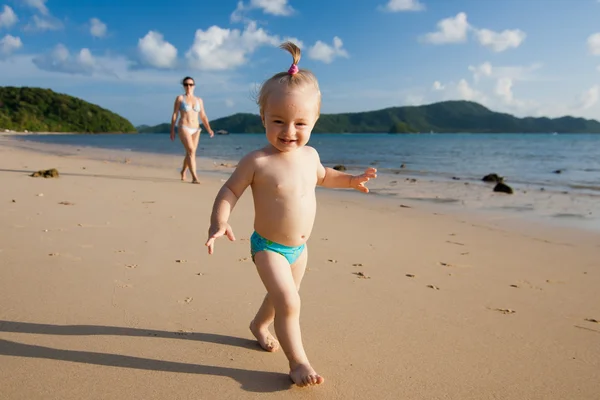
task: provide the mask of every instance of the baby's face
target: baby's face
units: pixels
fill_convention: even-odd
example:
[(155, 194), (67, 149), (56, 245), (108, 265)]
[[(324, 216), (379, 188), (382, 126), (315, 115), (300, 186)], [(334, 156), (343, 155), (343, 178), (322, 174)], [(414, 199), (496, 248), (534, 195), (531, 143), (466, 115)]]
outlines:
[(308, 86), (304, 88), (291, 88), (283, 86), (284, 87), (274, 89), (269, 95), (264, 111), (263, 122), (266, 129), (266, 135), (269, 142), (281, 152), (287, 152), (295, 150), (305, 145), (309, 141), (311, 132), (318, 118), (319, 94), (315, 89)]

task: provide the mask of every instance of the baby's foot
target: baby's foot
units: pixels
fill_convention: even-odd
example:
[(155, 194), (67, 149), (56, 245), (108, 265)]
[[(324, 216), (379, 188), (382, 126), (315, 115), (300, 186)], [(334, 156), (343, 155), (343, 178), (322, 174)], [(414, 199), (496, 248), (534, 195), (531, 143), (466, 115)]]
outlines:
[(321, 384), (324, 382), (324, 378), (319, 375), (309, 364), (299, 364), (292, 369), (289, 374), (291, 379), (296, 385), (301, 386), (305, 386)]
[(260, 345), (263, 349), (269, 352), (274, 352), (278, 350), (280, 345), (278, 341), (273, 337), (267, 328), (259, 329), (253, 320), (250, 325), (250, 329), (252, 333), (256, 338)]

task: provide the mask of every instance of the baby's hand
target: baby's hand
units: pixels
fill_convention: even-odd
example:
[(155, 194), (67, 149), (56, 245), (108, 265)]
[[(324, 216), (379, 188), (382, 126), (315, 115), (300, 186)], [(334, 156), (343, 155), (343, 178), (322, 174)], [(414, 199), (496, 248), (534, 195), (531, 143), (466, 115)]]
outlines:
[(205, 244), (208, 248), (208, 253), (212, 254), (214, 250), (214, 245), (215, 239), (225, 235), (232, 241), (236, 240), (231, 227), (228, 223), (220, 223), (216, 224), (211, 224), (208, 234), (210, 236)]
[(374, 168), (367, 168), (363, 174), (351, 177), (351, 187), (364, 193), (368, 193), (369, 189), (365, 185), (369, 180), (377, 177), (377, 170)]

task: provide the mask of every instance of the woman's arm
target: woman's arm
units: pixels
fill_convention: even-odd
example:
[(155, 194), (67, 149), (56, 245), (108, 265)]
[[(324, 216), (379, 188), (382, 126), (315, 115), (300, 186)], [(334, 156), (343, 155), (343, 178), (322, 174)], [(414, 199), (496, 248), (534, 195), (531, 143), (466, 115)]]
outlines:
[(202, 99), (198, 98), (200, 105), (200, 117), (207, 131), (210, 135), (210, 137), (214, 137), (214, 133), (212, 130), (210, 126), (209, 121), (206, 115), (204, 105)]

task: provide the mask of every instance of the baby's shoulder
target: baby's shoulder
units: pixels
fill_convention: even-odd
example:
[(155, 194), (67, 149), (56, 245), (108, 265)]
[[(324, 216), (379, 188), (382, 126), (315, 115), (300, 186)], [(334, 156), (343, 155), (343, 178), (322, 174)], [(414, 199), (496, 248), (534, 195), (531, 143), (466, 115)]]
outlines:
[(318, 153), (316, 149), (310, 146), (304, 146), (302, 149), (304, 153), (303, 153), (306, 157), (316, 161), (319, 161), (320, 158)]

